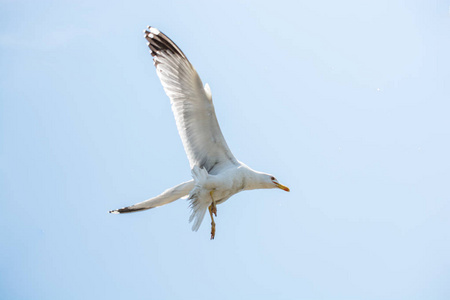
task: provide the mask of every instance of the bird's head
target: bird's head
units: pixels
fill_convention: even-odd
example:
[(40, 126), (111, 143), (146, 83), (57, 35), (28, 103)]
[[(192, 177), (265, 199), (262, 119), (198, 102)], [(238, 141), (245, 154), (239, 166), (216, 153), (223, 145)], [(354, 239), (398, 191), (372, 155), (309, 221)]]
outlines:
[(269, 188), (267, 189), (274, 188), (278, 188), (288, 192), (291, 190), (289, 188), (279, 183), (277, 179), (272, 175), (268, 174), (263, 174), (263, 188)]

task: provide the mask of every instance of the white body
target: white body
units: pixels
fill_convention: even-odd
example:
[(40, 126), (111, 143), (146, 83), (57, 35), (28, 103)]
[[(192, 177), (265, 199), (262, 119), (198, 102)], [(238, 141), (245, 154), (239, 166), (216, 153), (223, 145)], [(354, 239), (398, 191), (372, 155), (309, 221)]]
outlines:
[(165, 91), (170, 99), (177, 127), (179, 133), (190, 164), (193, 180), (187, 181), (165, 191), (158, 196), (134, 205), (111, 211), (111, 213), (125, 213), (149, 209), (166, 204), (186, 196), (191, 203), (192, 213), (189, 221), (194, 221), (192, 229), (198, 230), (207, 209), (214, 200), (216, 204), (222, 203), (240, 191), (262, 188), (279, 188), (289, 191), (287, 187), (280, 185), (276, 179), (271, 175), (254, 171), (236, 159), (228, 147), (220, 129), (216, 116), (212, 99), (211, 90), (207, 83), (204, 87), (201, 79), (182, 51), (165, 35), (155, 28), (149, 27), (145, 34), (154, 62), (158, 76)]

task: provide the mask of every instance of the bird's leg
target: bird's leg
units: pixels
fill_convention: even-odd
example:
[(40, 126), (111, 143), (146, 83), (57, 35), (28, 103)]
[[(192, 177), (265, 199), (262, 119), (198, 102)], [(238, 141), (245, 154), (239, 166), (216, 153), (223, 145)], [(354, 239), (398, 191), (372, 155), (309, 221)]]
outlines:
[(209, 207), (209, 211), (211, 218), (212, 222), (211, 223), (211, 240), (214, 239), (215, 235), (215, 224), (213, 214), (217, 217), (217, 211), (216, 204), (213, 197), (213, 191), (210, 191), (210, 194), (212, 201), (211, 205)]
[(212, 207), (212, 205), (211, 205), (208, 207), (212, 222), (211, 223), (211, 240), (213, 240), (215, 236), (215, 224), (213, 216)]
[(213, 191), (210, 191), (210, 195), (212, 200), (211, 209), (212, 209), (212, 213), (214, 213), (214, 214), (217, 218), (217, 211), (216, 204), (213, 197)]

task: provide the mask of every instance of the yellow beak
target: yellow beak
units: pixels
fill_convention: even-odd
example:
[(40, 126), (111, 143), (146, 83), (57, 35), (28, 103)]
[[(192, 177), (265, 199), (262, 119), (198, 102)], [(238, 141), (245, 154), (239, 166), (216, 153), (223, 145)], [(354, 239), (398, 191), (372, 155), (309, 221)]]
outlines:
[(276, 184), (277, 188), (279, 188), (285, 191), (290, 192), (290, 189), (287, 187), (281, 184), (277, 183)]

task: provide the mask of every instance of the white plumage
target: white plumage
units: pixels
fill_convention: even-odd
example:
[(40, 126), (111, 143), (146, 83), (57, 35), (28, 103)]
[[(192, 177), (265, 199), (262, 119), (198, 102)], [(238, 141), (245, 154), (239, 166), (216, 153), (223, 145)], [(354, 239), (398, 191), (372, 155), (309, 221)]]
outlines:
[(182, 51), (165, 35), (156, 28), (150, 27), (144, 31), (152, 55), (157, 74), (167, 95), (170, 99), (177, 127), (179, 133), (190, 164), (193, 179), (164, 191), (161, 195), (131, 206), (111, 211), (111, 213), (124, 213), (144, 210), (163, 205), (188, 195), (191, 205), (192, 212), (189, 221), (193, 222), (192, 229), (197, 231), (208, 208), (212, 219), (212, 228), (211, 236), (213, 240), (215, 233), (215, 225), (213, 217), (216, 212), (216, 205), (221, 203), (240, 191), (261, 188), (279, 188), (289, 191), (287, 187), (282, 185), (271, 175), (254, 171), (236, 159), (231, 152), (221, 132), (216, 116), (212, 100), (211, 90), (208, 84), (204, 86), (197, 73)]

